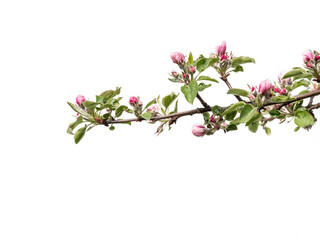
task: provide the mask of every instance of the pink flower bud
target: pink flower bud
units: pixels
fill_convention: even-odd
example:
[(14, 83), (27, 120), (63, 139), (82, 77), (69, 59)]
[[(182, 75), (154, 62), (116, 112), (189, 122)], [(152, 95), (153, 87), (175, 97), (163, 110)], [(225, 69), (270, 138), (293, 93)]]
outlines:
[(312, 52), (313, 51), (308, 50), (310, 51), (306, 51), (302, 53), (304, 62), (308, 62), (314, 58), (314, 56)]
[(204, 136), (205, 134), (205, 127), (203, 125), (199, 124), (195, 124), (194, 126), (193, 124), (192, 131), (193, 135), (197, 136), (198, 137)]
[(224, 128), (227, 128), (228, 127), (227, 123), (223, 122), (222, 124), (221, 122), (221, 126)]
[(76, 98), (76, 102), (80, 107), (82, 103), (82, 102), (86, 101), (85, 97), (82, 95), (78, 95)]
[(259, 90), (258, 90), (260, 94), (263, 94), (270, 90), (272, 88), (272, 84), (269, 80), (266, 80), (262, 81), (259, 85)]
[(274, 91), (275, 92), (279, 92), (280, 91), (279, 88), (275, 88)]
[(133, 96), (131, 97), (130, 97), (129, 101), (130, 105), (132, 105), (136, 104), (138, 100), (137, 97)]
[(153, 105), (149, 107), (145, 110), (148, 112), (154, 113), (158, 112), (158, 107), (155, 105)]
[(226, 51), (226, 43), (224, 40), (221, 45), (216, 46), (216, 54), (219, 56), (224, 55)]
[(252, 93), (255, 89), (255, 87), (252, 87), (251, 90)]
[(226, 59), (227, 59), (226, 55), (221, 55), (220, 60), (221, 61), (222, 61)]
[(308, 63), (307, 66), (309, 68), (311, 68), (312, 67), (310, 63)]
[(286, 89), (281, 89), (279, 93), (282, 95), (286, 93)]
[(215, 123), (216, 121), (217, 120), (213, 117), (215, 116), (211, 116), (210, 118), (210, 122)]
[(320, 60), (320, 55), (318, 55), (317, 57), (316, 55), (316, 60)]
[(195, 73), (195, 68), (194, 67), (190, 67), (190, 71), (191, 73)]
[(252, 95), (248, 96), (253, 100), (254, 100), (254, 96)]
[(171, 53), (170, 58), (171, 56), (172, 61), (177, 64), (182, 63), (184, 63), (185, 57), (182, 53), (178, 52), (173, 52), (175, 53)]
[(175, 79), (176, 78), (178, 77), (178, 73), (176, 71), (172, 71), (171, 73), (171, 77), (172, 75)]
[(183, 74), (183, 78), (188, 79), (189, 79), (189, 75), (187, 74)]

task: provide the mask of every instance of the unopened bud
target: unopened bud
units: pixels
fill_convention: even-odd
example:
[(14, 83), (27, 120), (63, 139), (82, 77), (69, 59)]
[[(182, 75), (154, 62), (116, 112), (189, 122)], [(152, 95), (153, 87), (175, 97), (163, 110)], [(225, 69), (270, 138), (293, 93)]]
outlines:
[(204, 136), (206, 131), (204, 126), (200, 124), (195, 124), (194, 126), (193, 124), (192, 131), (193, 135), (199, 137), (200, 137)]

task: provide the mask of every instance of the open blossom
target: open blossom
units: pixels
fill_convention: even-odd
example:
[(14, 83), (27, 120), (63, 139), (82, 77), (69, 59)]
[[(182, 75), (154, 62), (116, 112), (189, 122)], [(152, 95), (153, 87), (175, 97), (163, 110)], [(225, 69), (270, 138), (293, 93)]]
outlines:
[(224, 55), (226, 52), (226, 43), (224, 40), (221, 45), (216, 46), (216, 54), (219, 56)]
[(198, 137), (204, 136), (205, 134), (205, 127), (203, 125), (199, 124), (195, 124), (194, 126), (193, 124), (192, 131), (193, 135), (197, 136)]
[(173, 52), (175, 53), (171, 53), (170, 58), (171, 56), (172, 61), (177, 64), (182, 63), (184, 63), (185, 57), (182, 53), (178, 52)]
[(129, 101), (130, 105), (132, 105), (136, 104), (138, 100), (137, 97), (133, 96), (131, 97), (130, 97)]
[(259, 84), (259, 90), (258, 90), (260, 94), (264, 94), (265, 93), (271, 89), (272, 89), (272, 84), (268, 79), (263, 81)]
[(310, 51), (308, 51), (303, 52), (302, 56), (303, 55), (304, 62), (308, 62), (314, 58), (314, 56), (312, 52), (312, 51), (308, 50)]
[(85, 97), (84, 96), (79, 94), (76, 98), (76, 102), (79, 106), (83, 103), (82, 102), (86, 101)]

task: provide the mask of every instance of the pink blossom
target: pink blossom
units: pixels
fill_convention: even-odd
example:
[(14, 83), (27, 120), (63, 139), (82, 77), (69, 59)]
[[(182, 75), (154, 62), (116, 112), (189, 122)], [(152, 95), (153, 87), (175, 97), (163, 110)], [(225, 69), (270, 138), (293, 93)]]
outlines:
[(307, 51), (303, 52), (303, 58), (305, 62), (308, 62), (314, 58), (314, 56), (312, 52), (313, 51), (308, 50), (310, 51)]
[(172, 75), (175, 79), (176, 78), (178, 77), (178, 73), (176, 71), (172, 71), (171, 73), (171, 77)]
[(170, 58), (171, 56), (172, 61), (177, 64), (182, 63), (184, 63), (185, 57), (182, 53), (178, 52), (173, 52), (175, 53), (171, 53)]
[(281, 89), (279, 93), (282, 95), (286, 93), (286, 89)]
[(226, 59), (227, 59), (226, 55), (221, 55), (220, 60), (221, 61), (222, 61)]
[(194, 126), (193, 124), (192, 131), (193, 135), (197, 136), (198, 137), (204, 136), (205, 135), (205, 131), (206, 131), (204, 126), (200, 124), (195, 124)]
[(190, 71), (191, 73), (195, 73), (195, 68), (194, 67), (190, 67)]
[(210, 122), (215, 123), (216, 121), (217, 120), (213, 117), (215, 116), (211, 116), (210, 118)]
[(309, 68), (311, 68), (312, 67), (310, 63), (308, 63), (307, 66)]
[(252, 87), (251, 90), (252, 93), (255, 89), (255, 87)]
[(136, 104), (138, 100), (137, 97), (133, 96), (131, 98), (130, 96), (129, 103), (132, 105)]
[(155, 105), (153, 105), (149, 107), (145, 110), (148, 112), (154, 113), (158, 112), (158, 107)]
[(76, 102), (80, 107), (82, 103), (82, 102), (86, 101), (86, 100), (84, 96), (79, 94), (76, 98)]
[(221, 45), (216, 46), (216, 54), (219, 56), (224, 55), (226, 51), (226, 43), (224, 40)]
[(274, 90), (275, 92), (279, 92), (279, 88), (275, 88)]
[(272, 84), (268, 79), (263, 81), (259, 84), (259, 90), (258, 90), (260, 94), (264, 94), (265, 93), (271, 89), (272, 89)]
[(316, 60), (320, 60), (320, 55), (317, 55), (316, 58)]

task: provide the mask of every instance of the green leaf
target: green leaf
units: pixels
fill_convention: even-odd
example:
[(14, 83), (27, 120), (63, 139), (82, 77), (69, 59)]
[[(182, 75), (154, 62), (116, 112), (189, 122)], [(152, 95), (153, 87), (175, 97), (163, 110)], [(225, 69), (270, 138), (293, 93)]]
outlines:
[(248, 105), (245, 105), (240, 114), (240, 123), (247, 123), (253, 116), (257, 111), (257, 108), (253, 108), (250, 104), (246, 104)]
[(247, 105), (243, 102), (238, 102), (236, 103), (231, 105), (224, 111), (222, 115), (224, 116), (236, 110), (238, 110), (238, 108), (241, 108), (245, 105)]
[(271, 129), (268, 127), (264, 127), (264, 129), (266, 133), (268, 136), (271, 135)]
[(171, 105), (178, 96), (178, 95), (173, 92), (172, 93), (166, 96), (162, 99), (162, 104), (165, 108), (166, 109)]
[(157, 103), (156, 98), (155, 98), (149, 102), (144, 108), (143, 111), (153, 104)]
[(203, 80), (210, 81), (214, 82), (219, 83), (219, 81), (208, 76), (200, 76), (198, 79), (198, 81)]
[(253, 123), (258, 121), (259, 122), (262, 118), (263, 117), (262, 114), (258, 113), (260, 112), (255, 112), (254, 114), (249, 121), (246, 122), (246, 126), (248, 126)]
[(193, 80), (193, 81), (190, 82), (189, 85), (185, 85), (181, 87), (181, 91), (184, 95), (187, 101), (191, 104), (193, 104), (193, 102), (198, 92), (198, 87), (197, 82)]
[(78, 129), (74, 136), (75, 143), (78, 144), (83, 137), (84, 137), (87, 127), (87, 125), (83, 127), (79, 129)]
[(294, 100), (295, 98), (291, 96), (275, 96), (271, 98), (271, 101), (277, 103), (285, 102), (287, 101)]
[(236, 109), (235, 111), (228, 113), (225, 117), (226, 120), (231, 121), (234, 119), (237, 114), (237, 113)]
[(206, 113), (203, 113), (203, 117), (205, 122), (208, 123), (210, 119), (210, 114), (208, 112), (204, 112)]
[(193, 62), (193, 56), (191, 52), (189, 54), (188, 61), (191, 66)]
[(211, 86), (211, 84), (205, 85), (207, 84), (201, 83), (198, 85), (198, 91), (202, 91), (207, 88)]
[(247, 97), (249, 96), (249, 92), (245, 90), (241, 89), (234, 88), (230, 89), (227, 93), (227, 94), (231, 94), (241, 96)]
[(118, 107), (115, 112), (115, 116), (116, 118), (120, 117), (125, 109), (128, 109), (128, 107), (124, 105), (122, 105)]
[(304, 128), (310, 125), (313, 125), (314, 123), (314, 119), (312, 115), (306, 110), (301, 109), (303, 110), (298, 109), (295, 114), (295, 116), (294, 121), (297, 126), (300, 127)]
[(310, 83), (308, 80), (303, 79), (295, 82), (294, 83), (292, 87), (292, 91), (293, 90), (301, 86), (308, 87), (309, 87)]
[(203, 58), (205, 57), (201, 58), (197, 61), (196, 65), (197, 69), (200, 73), (207, 69), (208, 67), (212, 66), (219, 61), (219, 58)]
[(84, 121), (83, 120), (82, 116), (79, 116), (76, 121), (70, 124), (67, 130), (68, 135), (69, 134), (74, 134), (72, 133), (75, 128), (80, 124)]
[(214, 106), (214, 108), (213, 106), (211, 110), (214, 115), (218, 115), (221, 114), (221, 108), (217, 105)]
[(67, 102), (70, 107), (76, 112), (87, 118), (89, 120), (90, 120), (94, 121), (93, 117), (89, 114), (76, 104), (73, 104), (69, 102)]
[(258, 129), (259, 123), (260, 122), (256, 122), (248, 126), (248, 128), (251, 132), (256, 133)]
[(96, 95), (96, 102), (98, 103), (102, 103), (103, 99), (103, 97), (99, 95)]
[(273, 109), (268, 113), (272, 116), (276, 116), (280, 115), (280, 111)]
[(112, 124), (109, 128), (109, 130), (113, 131), (114, 129), (115, 131), (115, 128)]
[(238, 57), (236, 57), (231, 60), (231, 66), (234, 67), (239, 66), (237, 65), (248, 63), (255, 63), (255, 60), (253, 58), (242, 56)]
[(230, 124), (227, 128), (227, 130), (226, 128), (227, 132), (237, 130), (237, 125), (233, 124)]
[(85, 101), (81, 104), (88, 109), (92, 110), (95, 109), (95, 108), (99, 103), (94, 102), (90, 101)]
[(103, 99), (104, 103), (105, 102), (109, 99), (119, 94), (120, 94), (121, 88), (122, 87), (117, 87), (115, 91), (111, 90), (108, 90), (100, 94), (100, 95)]
[(242, 66), (240, 65), (238, 65), (231, 71), (236, 72), (243, 72), (244, 70)]
[(296, 77), (294, 76), (300, 75), (305, 73), (305, 70), (304, 70), (300, 68), (298, 69), (293, 69), (285, 74), (282, 78), (282, 79), (286, 79), (292, 77)]
[(147, 120), (151, 120), (150, 119), (152, 116), (153, 115), (149, 112), (146, 112), (142, 114), (141, 117)]

